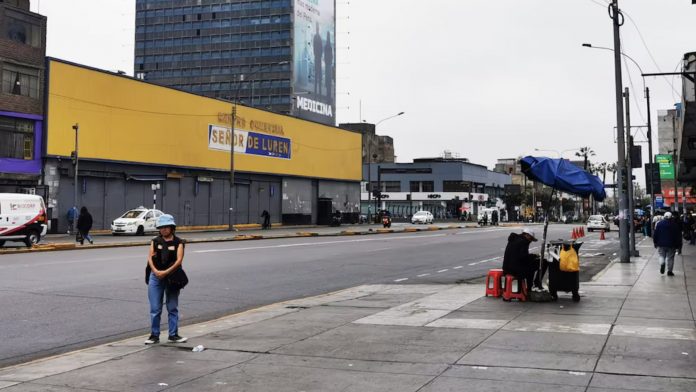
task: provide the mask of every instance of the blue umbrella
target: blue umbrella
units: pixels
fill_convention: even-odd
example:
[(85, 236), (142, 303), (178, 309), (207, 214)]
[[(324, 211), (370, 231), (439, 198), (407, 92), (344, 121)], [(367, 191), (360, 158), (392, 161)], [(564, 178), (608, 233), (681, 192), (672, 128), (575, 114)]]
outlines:
[[(567, 160), (562, 159), (553, 159), (545, 157), (537, 157), (527, 156), (520, 160), (521, 168), (522, 172), (529, 178), (534, 181), (542, 183), (556, 190), (584, 197), (594, 196), (595, 200), (602, 201), (606, 198), (606, 194), (603, 183), (599, 178), (576, 166)], [(545, 217), (538, 278), (541, 283), (541, 275), (542, 267), (541, 262), (544, 258), (548, 226), (548, 206)], [(553, 191), (550, 196), (553, 197)]]
[(606, 193), (602, 181), (596, 176), (589, 173), (573, 164), (569, 161), (564, 159), (553, 159), (545, 157), (537, 157), (527, 156), (520, 160), (522, 171), (527, 177), (534, 181), (542, 183), (554, 189), (584, 197), (593, 196), (596, 201), (603, 201), (606, 197)]

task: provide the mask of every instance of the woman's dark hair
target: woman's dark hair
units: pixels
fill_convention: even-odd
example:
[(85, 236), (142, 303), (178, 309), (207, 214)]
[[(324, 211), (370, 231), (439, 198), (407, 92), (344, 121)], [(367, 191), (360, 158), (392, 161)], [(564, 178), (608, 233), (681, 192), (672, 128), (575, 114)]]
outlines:
[(86, 207), (84, 206), (82, 207), (81, 208), (80, 213), (83, 214), (89, 213), (88, 212), (88, 211)]

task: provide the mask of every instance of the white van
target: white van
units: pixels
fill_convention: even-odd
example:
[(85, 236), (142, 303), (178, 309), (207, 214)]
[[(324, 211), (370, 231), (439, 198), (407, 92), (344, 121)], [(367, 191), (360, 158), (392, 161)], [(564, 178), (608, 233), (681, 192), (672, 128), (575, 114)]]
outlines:
[(0, 247), (4, 245), (6, 241), (11, 241), (24, 242), (28, 248), (39, 242), (46, 235), (47, 229), (47, 221), (46, 208), (42, 197), (36, 195), (9, 193), (0, 193)]

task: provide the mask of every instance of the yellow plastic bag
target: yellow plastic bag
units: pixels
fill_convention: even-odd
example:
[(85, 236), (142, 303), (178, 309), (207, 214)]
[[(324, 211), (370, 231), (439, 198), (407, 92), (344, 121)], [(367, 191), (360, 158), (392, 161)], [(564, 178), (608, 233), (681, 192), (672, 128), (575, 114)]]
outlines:
[(579, 258), (577, 253), (573, 247), (569, 247), (571, 249), (567, 250), (562, 249), (560, 253), (560, 270), (566, 272), (579, 272)]

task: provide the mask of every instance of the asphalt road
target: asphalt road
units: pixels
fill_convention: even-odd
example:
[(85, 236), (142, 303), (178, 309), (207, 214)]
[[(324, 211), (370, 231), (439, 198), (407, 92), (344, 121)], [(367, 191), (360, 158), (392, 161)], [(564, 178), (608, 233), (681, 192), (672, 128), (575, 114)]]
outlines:
[[(489, 228), (364, 236), (329, 237), (193, 244), (187, 247), (184, 265), (191, 282), (179, 297), (182, 324), (197, 322), (280, 301), (321, 294), (363, 284), (388, 283), (453, 283), (484, 276), (487, 270), (501, 266), (503, 251), (508, 234), (520, 228)], [(144, 270), (147, 251), (145, 247), (132, 247), (9, 255), (0, 256), (0, 367), (36, 358), (147, 333), (149, 321)], [(610, 233), (608, 241), (598, 241), (598, 234), (588, 234), (585, 258), (581, 252), (582, 267), (586, 277), (600, 270), (617, 247), (616, 233)], [(551, 225), (548, 238), (568, 238), (570, 226)], [(534, 226), (539, 236), (542, 227)]]

